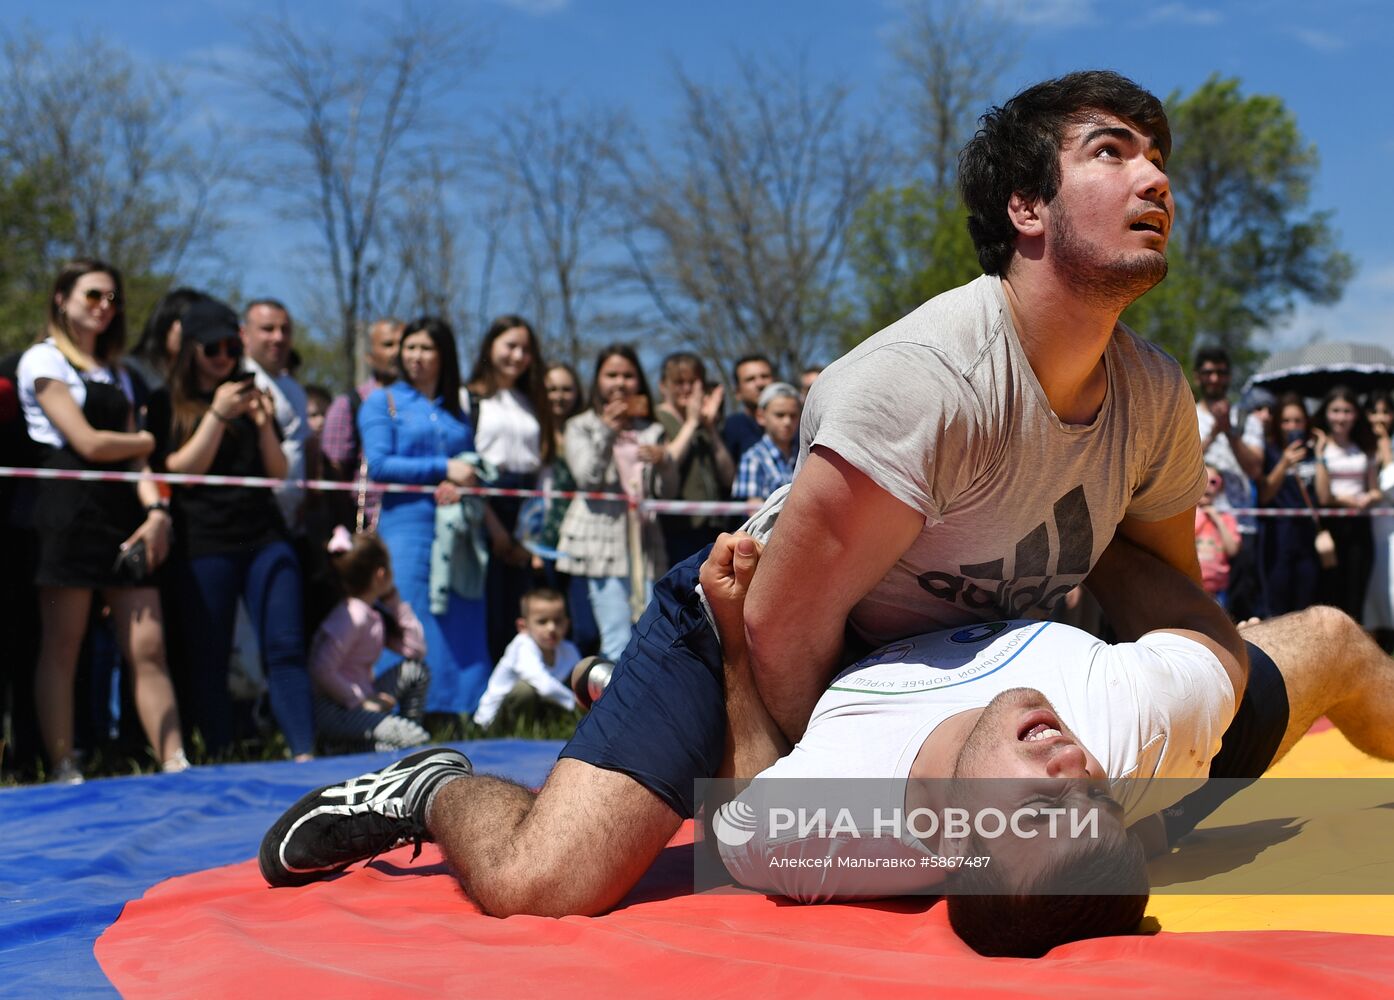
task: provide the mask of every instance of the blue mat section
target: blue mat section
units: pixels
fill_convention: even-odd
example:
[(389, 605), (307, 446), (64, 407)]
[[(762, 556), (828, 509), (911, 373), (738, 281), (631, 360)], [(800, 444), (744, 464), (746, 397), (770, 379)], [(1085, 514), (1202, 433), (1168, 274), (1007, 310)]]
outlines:
[[(92, 781), (80, 786), (34, 786), (0, 791), (0, 996), (115, 996), (93, 955), (94, 940), (119, 916), (123, 905), (163, 879), (254, 858), (264, 832), (280, 813), (308, 790), (387, 765), (401, 753), (326, 757), (302, 765), (285, 762), (202, 767), (177, 775), (153, 775)], [(493, 740), (454, 744), (470, 757), (478, 771), (502, 775), (535, 787), (541, 785), (563, 745), (560, 741)]]

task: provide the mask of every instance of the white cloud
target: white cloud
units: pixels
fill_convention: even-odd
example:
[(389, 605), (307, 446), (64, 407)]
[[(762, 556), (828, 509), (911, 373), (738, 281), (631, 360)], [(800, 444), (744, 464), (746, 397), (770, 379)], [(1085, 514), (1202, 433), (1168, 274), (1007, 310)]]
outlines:
[(1218, 24), (1224, 19), (1222, 13), (1215, 8), (1193, 6), (1182, 3), (1169, 3), (1161, 6), (1149, 14), (1148, 20), (1154, 23), (1170, 23), (1197, 26), (1210, 26)]
[[(1364, 281), (1371, 289), (1394, 293), (1394, 262), (1386, 262), (1370, 270)], [(1394, 317), (1391, 317), (1391, 337), (1394, 337)]]
[(1324, 53), (1332, 53), (1340, 51), (1346, 48), (1348, 43), (1345, 39), (1331, 33), (1315, 29), (1295, 27), (1288, 29), (1288, 33), (1298, 41), (1309, 48)]
[(1366, 261), (1348, 286), (1341, 301), (1331, 306), (1301, 305), (1287, 324), (1276, 330), (1268, 346), (1274, 349), (1296, 346), (1315, 340), (1371, 343), (1387, 347), (1394, 346), (1394, 258), (1377, 261)]

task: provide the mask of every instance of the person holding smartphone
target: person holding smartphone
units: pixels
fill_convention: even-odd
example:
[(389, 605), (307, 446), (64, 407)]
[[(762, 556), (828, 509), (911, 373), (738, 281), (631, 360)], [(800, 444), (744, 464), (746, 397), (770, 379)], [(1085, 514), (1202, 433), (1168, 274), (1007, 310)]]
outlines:
[[(580, 491), (616, 493), (617, 500), (578, 499), (572, 502), (561, 525), (558, 547), (563, 554), (557, 561), (558, 571), (586, 578), (587, 590), (600, 634), (601, 656), (615, 662), (629, 641), (631, 626), (630, 502), (646, 497), (673, 497), (678, 489), (678, 467), (664, 448), (665, 429), (653, 419), (650, 389), (632, 346), (617, 343), (600, 351), (590, 392), (593, 407), (568, 421), (564, 433), (565, 458)], [(667, 559), (662, 533), (655, 518), (641, 518), (637, 526), (649, 582), (666, 572)]]
[[(301, 570), (275, 497), (268, 488), (218, 485), (177, 485), (173, 490), (179, 633), (185, 656), (176, 677), (188, 724), (200, 731), (210, 753), (222, 752), (233, 739), (233, 714), (228, 688), (228, 669), (238, 598), (244, 598), (255, 629), (268, 682), (272, 711), (296, 760), (308, 760), (314, 752), (313, 702), (303, 632)], [(242, 347), (236, 314), (223, 303), (209, 298), (190, 305), (181, 316), (183, 339), (167, 387), (151, 395), (146, 422), (155, 437), (154, 464), (174, 473), (284, 478), (288, 469), (271, 398), (241, 366)]]
[[(1315, 504), (1315, 458), (1313, 453), (1310, 422), (1303, 396), (1290, 392), (1279, 397), (1274, 420), (1268, 424), (1262, 473), (1257, 482), (1259, 506), (1291, 510), (1307, 510)], [(1321, 568), (1315, 548), (1316, 525), (1312, 518), (1281, 516), (1260, 519), (1259, 566), (1267, 609), (1275, 616), (1304, 609), (1314, 603)]]
[[(169, 551), (170, 514), (154, 482), (87, 482), (43, 480), (36, 490), (34, 523), (39, 545), (36, 576), (41, 612), (41, 641), (35, 679), (36, 708), (52, 780), (75, 785), (83, 780), (74, 744), (74, 689), (81, 646), (90, 621), (94, 593), (109, 606), (116, 637), (133, 672), (136, 708), (148, 740), (166, 771), (188, 768), (166, 662), (160, 598), (152, 577)], [(101, 340), (117, 355), (126, 332), (120, 272), (99, 260), (76, 259), (62, 267), (49, 301), (47, 337), (24, 352), (17, 370), (20, 400), (29, 436), (42, 451), (41, 465), (55, 470), (143, 471), (155, 442), (149, 433), (136, 430), (132, 401), (118, 386), (117, 373), (99, 360)]]

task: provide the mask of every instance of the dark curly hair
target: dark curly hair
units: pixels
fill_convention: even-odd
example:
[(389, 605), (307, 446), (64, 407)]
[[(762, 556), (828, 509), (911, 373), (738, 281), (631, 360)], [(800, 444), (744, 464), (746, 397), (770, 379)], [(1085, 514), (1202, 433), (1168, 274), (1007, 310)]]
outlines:
[(1158, 99), (1127, 78), (1108, 70), (1080, 71), (1030, 87), (982, 116), (979, 130), (959, 155), (959, 181), (961, 196), (968, 213), (968, 228), (984, 273), (999, 275), (1007, 271), (1018, 235), (1006, 209), (1013, 193), (1047, 202), (1054, 198), (1060, 183), (1060, 151), (1067, 129), (1095, 111), (1111, 114), (1153, 138), (1164, 159), (1170, 155), (1171, 135), (1164, 107)]

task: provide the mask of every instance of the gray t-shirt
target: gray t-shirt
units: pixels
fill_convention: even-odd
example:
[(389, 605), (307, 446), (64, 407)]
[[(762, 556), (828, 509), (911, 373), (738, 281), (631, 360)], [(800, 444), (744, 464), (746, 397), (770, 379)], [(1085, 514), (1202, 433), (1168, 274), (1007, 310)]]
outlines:
[[(1066, 425), (1054, 414), (1018, 340), (998, 277), (985, 276), (933, 299), (832, 363), (814, 384), (802, 416), (799, 466), (815, 444), (833, 450), (887, 492), (924, 515), (925, 529), (883, 580), (852, 609), (850, 623), (868, 643), (879, 644), (921, 632), (990, 619), (1047, 617), (1062, 597), (1087, 575), (1125, 515), (1152, 522), (1184, 512), (1202, 495), (1205, 481), (1192, 397), (1178, 363), (1119, 324), (1106, 349), (1107, 393), (1099, 414), (1090, 425)], [(775, 493), (745, 529), (765, 538), (788, 489)]]

